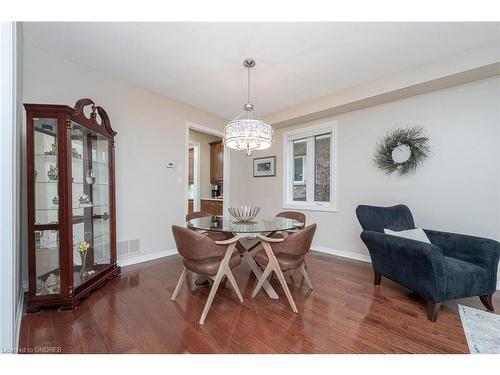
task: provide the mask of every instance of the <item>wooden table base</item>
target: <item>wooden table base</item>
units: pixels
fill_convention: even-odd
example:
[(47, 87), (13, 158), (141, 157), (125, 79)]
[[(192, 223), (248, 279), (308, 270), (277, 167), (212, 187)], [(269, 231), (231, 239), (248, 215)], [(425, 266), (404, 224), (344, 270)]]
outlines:
[[(236, 247), (240, 252), (254, 274), (258, 281), (262, 276), (263, 272), (259, 266), (255, 261), (250, 253), (250, 251), (256, 248), (260, 244), (260, 240), (247, 249), (239, 240)], [(274, 289), (267, 279), (263, 284), (262, 288), (263, 288), (267, 295), (272, 299), (279, 299), (279, 297)]]

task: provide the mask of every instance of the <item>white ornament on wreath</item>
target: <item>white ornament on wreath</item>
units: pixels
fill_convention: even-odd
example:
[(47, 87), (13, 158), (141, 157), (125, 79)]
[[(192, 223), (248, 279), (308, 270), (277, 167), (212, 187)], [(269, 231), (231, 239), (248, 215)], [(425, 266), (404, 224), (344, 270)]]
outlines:
[(397, 164), (401, 164), (405, 162), (410, 159), (411, 153), (411, 148), (406, 144), (400, 144), (393, 149), (391, 154), (393, 161)]

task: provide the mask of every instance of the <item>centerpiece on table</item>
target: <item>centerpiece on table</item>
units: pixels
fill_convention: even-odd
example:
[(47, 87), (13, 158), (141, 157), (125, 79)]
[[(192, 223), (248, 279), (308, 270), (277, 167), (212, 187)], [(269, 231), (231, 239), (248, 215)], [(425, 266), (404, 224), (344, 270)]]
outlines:
[(261, 207), (253, 206), (241, 206), (239, 207), (229, 207), (228, 209), (231, 216), (235, 218), (237, 222), (251, 222), (259, 213), (261, 209)]

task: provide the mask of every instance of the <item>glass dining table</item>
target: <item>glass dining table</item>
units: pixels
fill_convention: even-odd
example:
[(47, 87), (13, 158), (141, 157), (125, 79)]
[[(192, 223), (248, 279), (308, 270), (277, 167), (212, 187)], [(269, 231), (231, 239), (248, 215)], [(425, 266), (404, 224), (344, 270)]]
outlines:
[[(185, 225), (190, 228), (202, 231), (223, 232), (241, 236), (241, 239), (237, 243), (236, 247), (258, 280), (262, 275), (262, 271), (253, 258), (251, 252), (258, 247), (261, 241), (257, 239), (256, 234), (271, 235), (277, 232), (297, 229), (303, 226), (301, 222), (291, 219), (279, 217), (256, 219), (250, 222), (240, 222), (233, 218), (222, 216), (208, 216), (189, 220)], [(270, 298), (275, 299), (279, 298), (277, 294), (268, 281), (263, 284), (263, 288)]]

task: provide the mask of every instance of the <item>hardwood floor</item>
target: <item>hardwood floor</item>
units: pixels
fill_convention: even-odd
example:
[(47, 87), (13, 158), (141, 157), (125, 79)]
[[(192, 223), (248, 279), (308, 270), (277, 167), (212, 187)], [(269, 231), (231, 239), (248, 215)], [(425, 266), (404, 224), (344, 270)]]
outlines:
[[(299, 314), (293, 313), (277, 281), (271, 282), (279, 294), (280, 300), (271, 300), (261, 291), (254, 300), (251, 295), (256, 280), (245, 263), (233, 270), (244, 299), (241, 305), (229, 284), (220, 288), (215, 298), (204, 326), (197, 324), (209, 291), (207, 286), (195, 287), (194, 277), (188, 276), (189, 285), (183, 285), (175, 303), (170, 300), (182, 267), (181, 257), (175, 256), (123, 268), (121, 277), (111, 281), (81, 303), (77, 310), (67, 311), (48, 310), (24, 315), (21, 329), (20, 348), (25, 351), (38, 352), (43, 348), (55, 347), (54, 352), (73, 353), (469, 353), (457, 309), (457, 303), (485, 310), (478, 297), (444, 303), (435, 324), (428, 321), (425, 301), (416, 296), (408, 290), (385, 278), (379, 287), (373, 286), (373, 274), (370, 264), (336, 257), (312, 251), (308, 256), (308, 272), (316, 289), (309, 291), (298, 278), (289, 283), (291, 292), (299, 310)], [(494, 306), (500, 311), (500, 298), (496, 295), (493, 299)]]

